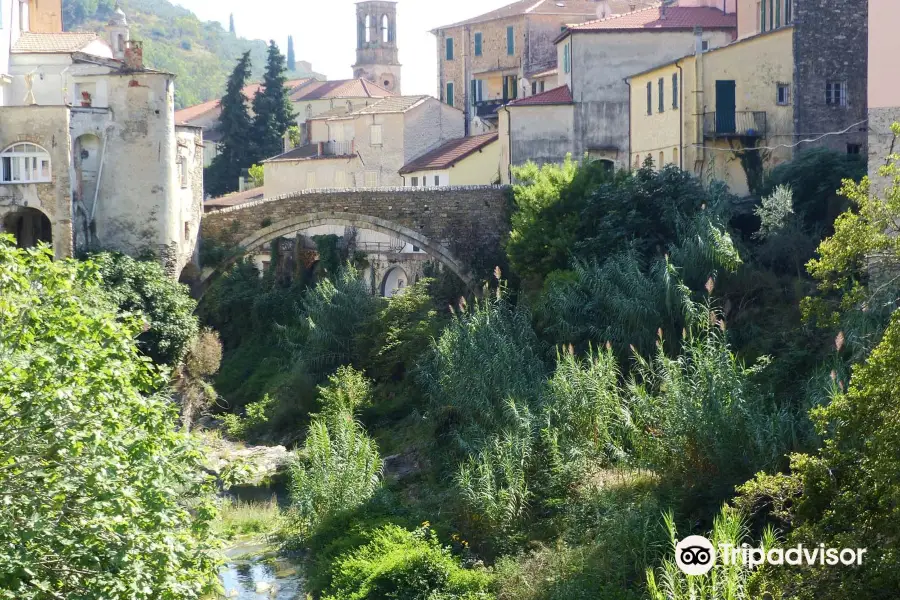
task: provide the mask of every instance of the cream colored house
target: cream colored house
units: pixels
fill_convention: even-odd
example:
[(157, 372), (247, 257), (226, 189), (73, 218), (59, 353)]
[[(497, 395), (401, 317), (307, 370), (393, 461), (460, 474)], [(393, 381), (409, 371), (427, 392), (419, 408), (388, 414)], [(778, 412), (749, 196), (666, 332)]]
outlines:
[(308, 122), (312, 119), (325, 115), (336, 116), (356, 111), (394, 94), (381, 86), (362, 78), (357, 79), (326, 81), (310, 80), (294, 88), (289, 96), (297, 117), (297, 123), (301, 131), (303, 143), (311, 142), (308, 129)]
[(405, 187), (436, 187), (495, 184), (500, 182), (500, 149), (499, 136), (496, 132), (452, 140), (432, 151), (414, 160), (403, 167), (400, 172)]
[(453, 139), (463, 137), (463, 113), (429, 96), (399, 96), (385, 98), (371, 105), (347, 114), (314, 118), (309, 121), (310, 143), (264, 162), (266, 196), (272, 197), (307, 189), (399, 187), (404, 183), (399, 172), (404, 165)]
[[(629, 78), (632, 89), (631, 118), (631, 163), (638, 168), (649, 158), (656, 167), (672, 164), (693, 172), (704, 180), (715, 179), (726, 182), (734, 193), (747, 196), (760, 183), (764, 172), (793, 157), (794, 115), (791, 95), (794, 75), (792, 41), (794, 28), (788, 26), (752, 36), (725, 47), (702, 52), (702, 41), (698, 39), (696, 53)], [(770, 150), (754, 151), (758, 147), (774, 148)]]
[(176, 125), (174, 114), (175, 75), (144, 67), (141, 42), (131, 40), (127, 18), (121, 10), (114, 11), (104, 38), (92, 33), (62, 31), (60, 0), (3, 1), (0, 37), (0, 230), (14, 234), (23, 247), (42, 241), (51, 243), (57, 257), (71, 256), (77, 251), (100, 247), (137, 255), (149, 250), (160, 257), (168, 271), (176, 277), (192, 257), (199, 232), (203, 194), (202, 129)]

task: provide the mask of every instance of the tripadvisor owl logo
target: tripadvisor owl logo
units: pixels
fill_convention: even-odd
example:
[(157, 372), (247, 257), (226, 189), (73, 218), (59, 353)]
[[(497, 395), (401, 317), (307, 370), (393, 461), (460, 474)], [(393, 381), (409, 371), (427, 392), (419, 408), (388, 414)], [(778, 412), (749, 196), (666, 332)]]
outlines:
[(715, 563), (716, 553), (712, 543), (705, 537), (695, 535), (683, 539), (676, 545), (675, 560), (681, 571), (688, 575), (705, 575), (712, 569)]

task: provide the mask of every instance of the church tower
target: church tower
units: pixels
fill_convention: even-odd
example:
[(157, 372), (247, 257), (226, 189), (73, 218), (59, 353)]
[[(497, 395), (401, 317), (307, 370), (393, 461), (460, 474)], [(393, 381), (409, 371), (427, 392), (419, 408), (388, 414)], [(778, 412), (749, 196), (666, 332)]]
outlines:
[(109, 35), (109, 42), (113, 50), (113, 57), (121, 61), (125, 59), (127, 43), (130, 41), (130, 30), (126, 16), (117, 1), (110, 19), (106, 27), (107, 34)]
[(357, 3), (357, 60), (353, 67), (354, 77), (367, 79), (397, 95), (401, 94), (401, 66), (398, 59), (397, 32), (397, 13), (396, 2), (385, 0), (367, 0)]

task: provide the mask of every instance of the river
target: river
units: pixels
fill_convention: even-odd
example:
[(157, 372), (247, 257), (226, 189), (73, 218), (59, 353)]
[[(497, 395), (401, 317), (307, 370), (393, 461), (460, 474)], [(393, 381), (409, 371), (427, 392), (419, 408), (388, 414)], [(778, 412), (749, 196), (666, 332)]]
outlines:
[(271, 548), (264, 544), (250, 544), (233, 547), (226, 552), (227, 562), (219, 574), (226, 594), (222, 597), (232, 600), (301, 600), (305, 597), (302, 577), (299, 566), (290, 560), (278, 556), (271, 552)]

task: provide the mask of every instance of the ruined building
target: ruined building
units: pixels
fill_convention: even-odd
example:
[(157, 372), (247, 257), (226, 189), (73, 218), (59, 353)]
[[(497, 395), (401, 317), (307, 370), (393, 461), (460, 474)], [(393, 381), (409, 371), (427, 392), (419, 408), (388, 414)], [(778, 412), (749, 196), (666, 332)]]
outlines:
[(51, 243), (57, 257), (71, 256), (77, 251), (98, 248), (116, 250), (136, 255), (150, 251), (161, 257), (168, 271), (177, 275), (192, 257), (198, 236), (202, 207), (202, 130), (174, 124), (174, 75), (144, 67), (141, 43), (131, 40), (127, 17), (117, 6), (103, 37), (94, 33), (62, 32), (61, 0), (0, 0), (0, 230), (14, 234), (22, 247), (42, 241)]

